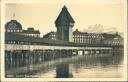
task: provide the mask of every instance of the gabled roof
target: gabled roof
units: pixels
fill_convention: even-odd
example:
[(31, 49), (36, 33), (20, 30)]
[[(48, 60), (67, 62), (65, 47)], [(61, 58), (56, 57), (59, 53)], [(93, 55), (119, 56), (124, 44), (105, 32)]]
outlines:
[(75, 23), (74, 19), (72, 17), (68, 11), (66, 6), (65, 5), (62, 9), (62, 10), (59, 15), (55, 22), (56, 26), (63, 25), (69, 25), (71, 23)]

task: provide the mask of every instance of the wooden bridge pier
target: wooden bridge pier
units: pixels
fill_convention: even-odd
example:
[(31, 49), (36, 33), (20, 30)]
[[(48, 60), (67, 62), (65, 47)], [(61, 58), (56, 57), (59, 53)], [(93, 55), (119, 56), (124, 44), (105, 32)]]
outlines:
[(120, 52), (123, 50), (119, 48), (120, 49), (99, 49), (95, 48), (97, 49), (42, 49), (26, 50), (6, 50), (5, 53), (6, 61), (5, 59), (6, 63), (6, 67), (10, 68), (11, 67), (23, 66), (26, 65), (31, 64), (40, 63), (44, 61), (54, 60), (59, 58), (63, 58), (72, 56), (83, 55), (97, 55), (101, 54), (101, 55), (114, 53), (116, 52)]

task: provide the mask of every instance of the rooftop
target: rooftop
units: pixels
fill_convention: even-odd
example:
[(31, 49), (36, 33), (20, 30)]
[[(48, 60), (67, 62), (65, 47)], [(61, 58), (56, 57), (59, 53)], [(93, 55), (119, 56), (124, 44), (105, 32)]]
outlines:
[(62, 9), (62, 10), (57, 18), (55, 22), (56, 26), (65, 25), (69, 25), (71, 23), (75, 23), (74, 19), (72, 17), (68, 11), (67, 7), (65, 5)]
[(11, 20), (5, 24), (5, 29), (22, 29), (22, 25), (16, 20)]
[(122, 38), (119, 34), (115, 33), (117, 34), (113, 34), (103, 33), (102, 36), (106, 39), (115, 39), (113, 38), (119, 37), (121, 40)]

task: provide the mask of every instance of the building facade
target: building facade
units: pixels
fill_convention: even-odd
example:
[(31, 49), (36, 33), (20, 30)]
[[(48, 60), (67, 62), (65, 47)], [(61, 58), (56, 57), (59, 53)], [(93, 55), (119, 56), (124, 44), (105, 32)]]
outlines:
[(118, 33), (118, 32), (114, 34), (107, 34), (105, 33), (101, 35), (105, 38), (104, 39), (103, 43), (109, 45), (113, 46), (114, 45), (118, 45), (116, 46), (121, 45), (123, 45), (124, 44), (123, 39)]
[(56, 40), (57, 40), (57, 33), (53, 31), (50, 32), (43, 36), (43, 38), (51, 39)]
[(78, 31), (78, 29), (76, 29), (73, 33), (73, 39), (75, 43), (81, 43), (94, 44), (100, 44), (101, 40), (104, 38), (101, 34), (95, 33), (90, 33)]
[(30, 27), (26, 30), (22, 29), (22, 25), (16, 20), (11, 20), (5, 24), (5, 32), (18, 34), (26, 36), (35, 37), (40, 37), (40, 33), (39, 30), (36, 30), (32, 27)]
[[(123, 45), (123, 39), (118, 33), (112, 34), (102, 33), (98, 34), (100, 33), (94, 33), (82, 32), (77, 29), (74, 31), (73, 32), (73, 42), (76, 43), (84, 43), (90, 45), (103, 45), (101, 44), (110, 45)], [(55, 32), (51, 32), (47, 33), (45, 36), (44, 34), (44, 38), (50, 39), (57, 40), (57, 33)]]

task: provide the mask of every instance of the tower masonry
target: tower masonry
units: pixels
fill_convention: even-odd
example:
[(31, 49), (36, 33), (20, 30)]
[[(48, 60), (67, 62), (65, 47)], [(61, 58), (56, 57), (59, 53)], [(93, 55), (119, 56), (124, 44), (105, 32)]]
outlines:
[(57, 18), (55, 22), (55, 26), (57, 27), (57, 39), (60, 40), (66, 41), (73, 42), (73, 34), (72, 29), (74, 25), (75, 21), (74, 20), (68, 11), (67, 7), (65, 5), (62, 9), (62, 10)]

